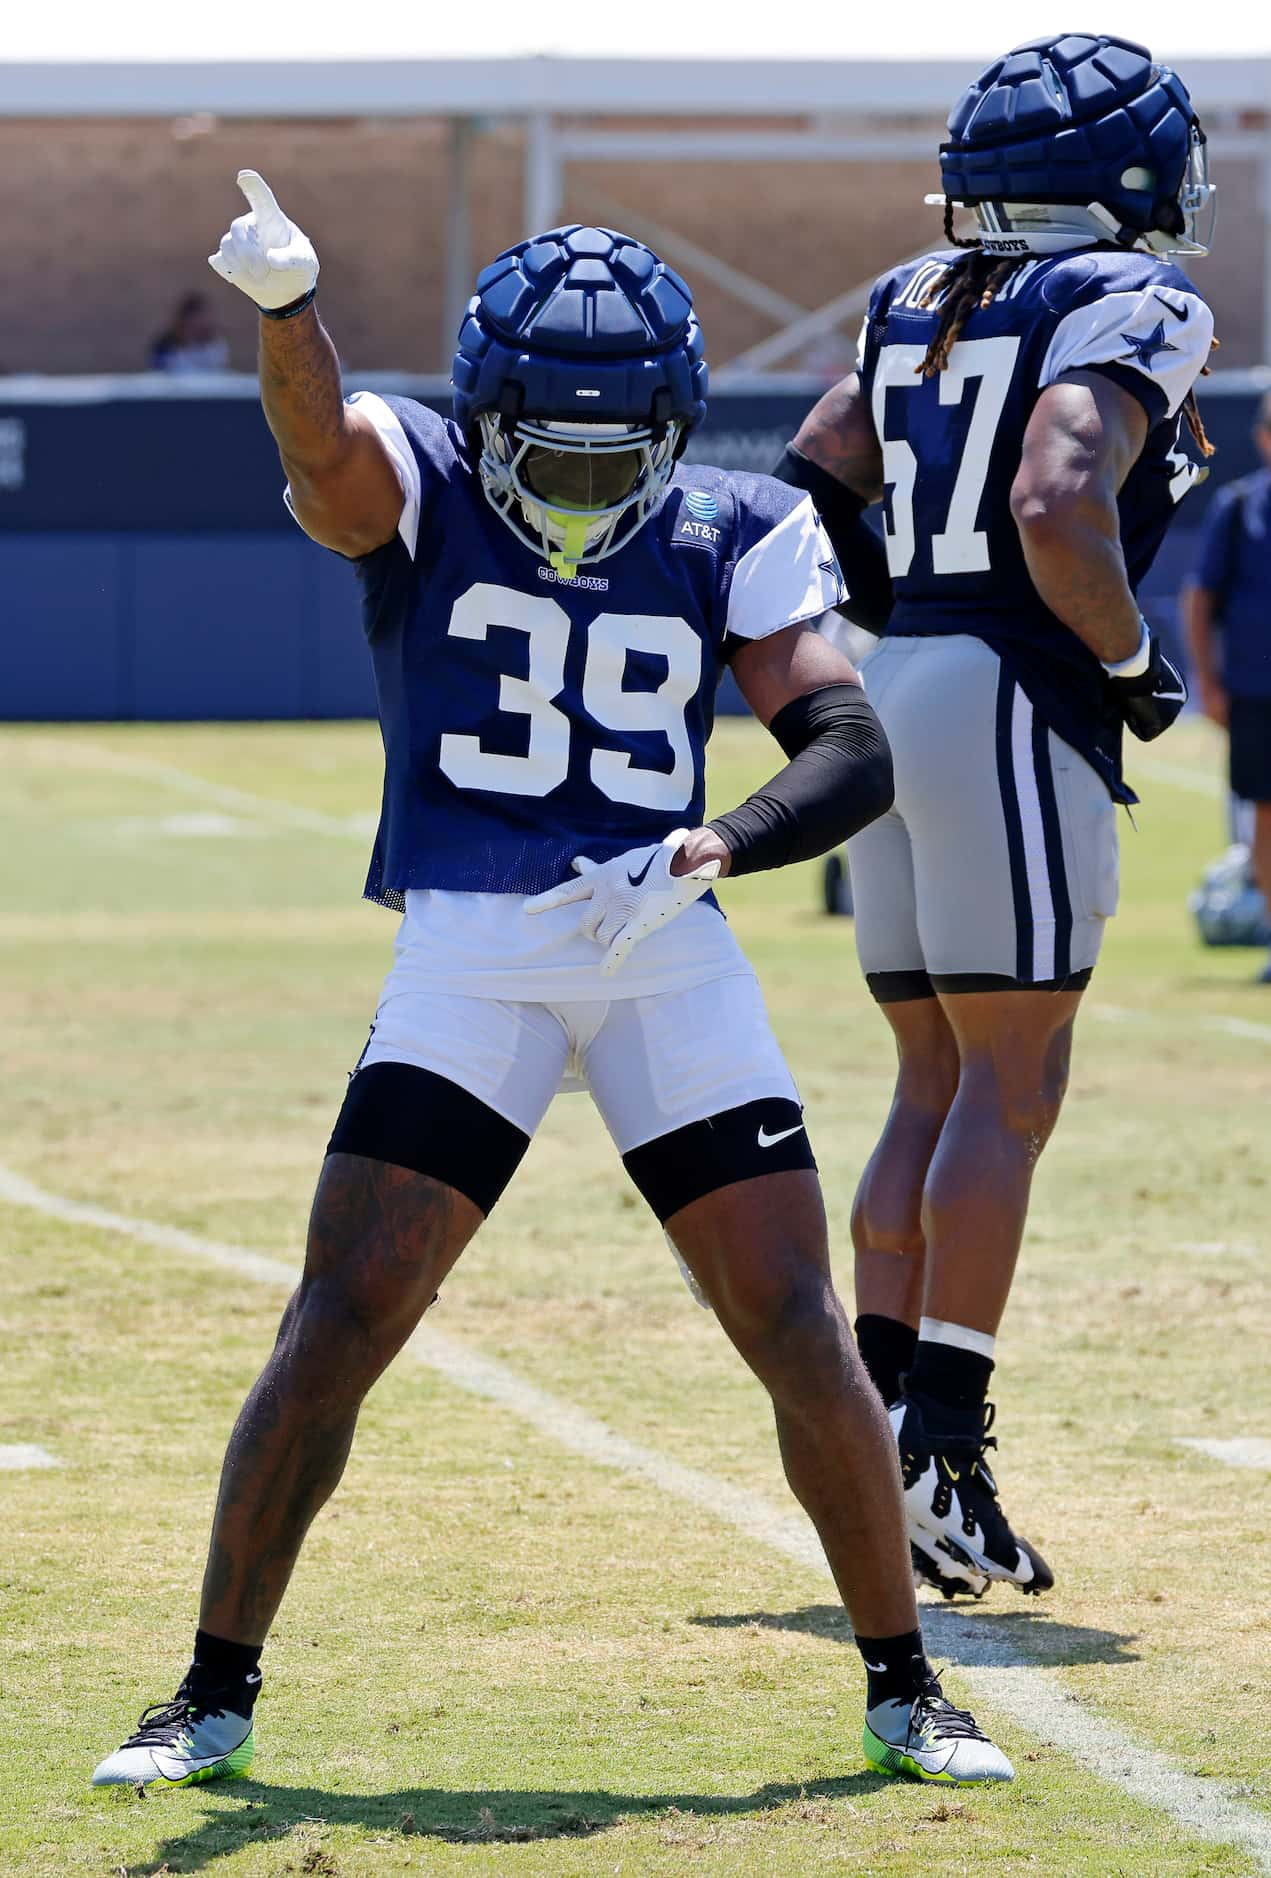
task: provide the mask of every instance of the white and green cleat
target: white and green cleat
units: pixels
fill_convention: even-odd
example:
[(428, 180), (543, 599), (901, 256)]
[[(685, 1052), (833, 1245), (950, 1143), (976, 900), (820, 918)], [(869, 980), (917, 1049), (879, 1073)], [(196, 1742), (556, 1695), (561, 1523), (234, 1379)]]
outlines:
[(140, 1717), (137, 1732), (97, 1766), (91, 1779), (94, 1786), (127, 1785), (182, 1785), (246, 1776), (254, 1753), (253, 1719), (217, 1702), (235, 1692), (227, 1690), (193, 1692), (187, 1679), (171, 1702), (150, 1707)]
[(915, 1701), (886, 1701), (867, 1711), (863, 1742), (866, 1761), (878, 1773), (961, 1786), (1013, 1781), (1014, 1769), (1004, 1754), (989, 1740), (968, 1712), (956, 1709), (944, 1697), (938, 1681), (933, 1675)]

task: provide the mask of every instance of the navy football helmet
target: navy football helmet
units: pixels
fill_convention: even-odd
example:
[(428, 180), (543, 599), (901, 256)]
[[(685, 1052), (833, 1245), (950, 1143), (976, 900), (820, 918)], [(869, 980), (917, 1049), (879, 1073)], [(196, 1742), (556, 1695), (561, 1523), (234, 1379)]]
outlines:
[(939, 150), (945, 201), (975, 207), (982, 232), (979, 246), (996, 253), (1052, 252), (1100, 240), (1166, 253), (1205, 254), (1212, 234), (1215, 191), (1208, 178), (1205, 137), (1181, 79), (1137, 44), (1105, 35), (1070, 34), (1027, 42), (990, 66), (959, 99), (948, 120), (950, 137)]
[(568, 580), (579, 566), (609, 556), (632, 537), (655, 510), (689, 434), (704, 416), (707, 378), (702, 339), (686, 284), (645, 245), (616, 231), (574, 225), (553, 230), (508, 249), (480, 274), (462, 326), (452, 372), (455, 419), (471, 439), (485, 496), (514, 533)]

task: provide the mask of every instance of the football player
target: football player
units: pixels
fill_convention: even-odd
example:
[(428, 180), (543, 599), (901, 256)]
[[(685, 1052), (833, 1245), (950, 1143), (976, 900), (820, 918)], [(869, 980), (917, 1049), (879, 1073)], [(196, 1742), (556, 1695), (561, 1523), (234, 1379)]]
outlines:
[[(1010, 1765), (966, 1713), (947, 1703), (924, 1655), (910, 1576), (896, 1447), (831, 1282), (820, 1188), (795, 1086), (768, 1025), (757, 982), (712, 897), (726, 877), (817, 855), (879, 815), (892, 799), (890, 755), (854, 670), (814, 629), (843, 593), (837, 563), (807, 495), (769, 478), (681, 466), (683, 444), (705, 413), (706, 364), (688, 289), (646, 246), (611, 231), (569, 226), (517, 244), (481, 274), (458, 339), (451, 422), (407, 398), (343, 397), (337, 356), (314, 307), (317, 257), (256, 173), (240, 174), (250, 211), (235, 221), (210, 264), (260, 306), (260, 380), (296, 519), (312, 537), (356, 563), (386, 756), (383, 807), (366, 893), (402, 915), (394, 963), (336, 1123), (314, 1201), (303, 1276), (229, 1442), (191, 1666), (177, 1692), (95, 1771), (96, 1783), (181, 1782), (243, 1773), (250, 1762), (260, 1654), (310, 1522), (340, 1480), (362, 1402), (505, 1187), (563, 1078), (587, 1085), (625, 1164), (739, 1351), (771, 1393), (788, 1480), (816, 1524), (850, 1613), (868, 1675), (866, 1755), (882, 1771), (958, 1783), (1011, 1779)], [(703, 763), (719, 670), (724, 661), (788, 758), (778, 775), (732, 811), (703, 824)]]
[[(1166, 257), (1207, 252), (1198, 230), (1213, 215), (1204, 136), (1181, 80), (1139, 46), (1110, 37), (1072, 34), (1028, 43), (990, 65), (955, 105), (940, 153), (948, 248), (898, 266), (874, 285), (856, 371), (818, 402), (786, 452), (779, 474), (813, 494), (858, 599), (854, 616), (886, 635), (865, 663), (866, 685), (894, 749), (896, 803), (848, 844), (859, 952), (869, 986), (895, 1034), (900, 1067), (890, 1116), (858, 1190), (854, 1212), (859, 1346), (898, 1433), (915, 1566), (942, 1590), (981, 1592), (995, 1578), (1037, 1593), (1054, 1582), (1048, 1566), (1006, 1521), (987, 1462), (995, 1341), (1021, 1244), (1032, 1174), (1064, 1099), (1074, 1018), (1118, 897), (1116, 805), (1135, 800), (1121, 773), (1122, 726), (1149, 740), (1175, 720), (1187, 693), (1134, 599), (1178, 502), (1198, 475), (1181, 428), (1208, 455), (1192, 389), (1212, 347), (1213, 319), (1190, 279)], [(980, 232), (959, 242), (952, 231), (955, 204), (974, 208)], [(862, 508), (883, 498), (885, 545), (862, 523)]]

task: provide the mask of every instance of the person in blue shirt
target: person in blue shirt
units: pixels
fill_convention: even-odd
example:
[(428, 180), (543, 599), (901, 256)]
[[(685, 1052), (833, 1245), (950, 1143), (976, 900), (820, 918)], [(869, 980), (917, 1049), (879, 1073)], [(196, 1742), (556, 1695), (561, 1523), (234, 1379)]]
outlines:
[[(1197, 562), (1183, 597), (1185, 626), (1202, 708), (1210, 719), (1229, 731), (1230, 788), (1237, 797), (1253, 805), (1252, 863), (1266, 905), (1271, 908), (1271, 395), (1262, 398), (1252, 436), (1265, 466), (1217, 491), (1205, 520)], [(1258, 981), (1271, 985), (1271, 958)]]
[[(894, 751), (896, 803), (848, 844), (860, 963), (898, 1044), (899, 1075), (890, 1116), (858, 1190), (854, 1218), (859, 1346), (891, 1414), (900, 1447), (915, 1568), (943, 1591), (981, 1593), (996, 1579), (1035, 1593), (1053, 1584), (1051, 1568), (1006, 1519), (986, 1457), (994, 1411), (986, 1396), (1026, 1218), (1031, 1176), (1064, 1100), (1074, 1020), (1118, 896), (1116, 804), (1134, 800), (1121, 769), (1122, 728), (1154, 738), (1178, 716), (1186, 690), (1141, 616), (1135, 592), (1207, 448), (1192, 389), (1212, 346), (1213, 317), (1190, 279), (1167, 256), (1204, 253), (1196, 225), (1212, 203), (1203, 134), (1181, 81), (1143, 48), (1105, 35), (1069, 34), (1024, 44), (990, 65), (955, 105), (940, 154), (948, 246), (885, 273), (871, 294), (856, 373), (819, 402), (787, 451), (779, 473), (815, 494), (865, 623), (886, 633), (862, 670)], [(974, 207), (979, 232), (956, 239), (954, 205)], [(882, 498), (885, 542), (863, 524), (864, 505)]]
[[(959, 1783), (1012, 1779), (1010, 1764), (967, 1715), (948, 1704), (922, 1650), (894, 1443), (832, 1285), (822, 1198), (797, 1092), (768, 1024), (758, 986), (711, 893), (726, 877), (823, 853), (891, 802), (890, 755), (852, 666), (815, 631), (844, 588), (811, 499), (778, 480), (680, 464), (684, 442), (705, 413), (706, 365), (689, 289), (647, 247), (614, 231), (570, 226), (516, 244), (481, 274), (459, 336), (450, 422), (408, 398), (343, 397), (337, 355), (315, 312), (317, 257), (255, 172), (241, 173), (250, 213), (234, 222), (211, 265), (259, 305), (261, 397), (288, 477), (287, 501), (309, 535), (356, 562), (378, 695), (386, 778), (367, 894), (401, 914), (397, 954), (333, 1133), (313, 1206), (304, 1273), (226, 1453), (192, 1664), (177, 1693), (96, 1769), (96, 1784), (197, 1781), (246, 1771), (260, 1654), (311, 1520), (339, 1482), (365, 1394), (397, 1352), (512, 1176), (555, 1091), (569, 1080), (589, 1088), (630, 1174), (734, 1344), (771, 1393), (788, 1480), (815, 1524), (850, 1613), (868, 1678), (865, 1755), (881, 1772)], [(787, 755), (786, 767), (737, 808), (704, 822), (704, 751), (723, 665)]]

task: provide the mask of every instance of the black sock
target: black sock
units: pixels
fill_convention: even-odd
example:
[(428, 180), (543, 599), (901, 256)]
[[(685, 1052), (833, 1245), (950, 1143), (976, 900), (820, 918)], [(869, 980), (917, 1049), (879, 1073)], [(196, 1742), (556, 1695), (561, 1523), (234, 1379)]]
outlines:
[(906, 1381), (906, 1392), (954, 1410), (976, 1410), (983, 1408), (994, 1364), (991, 1359), (978, 1353), (943, 1343), (919, 1340), (913, 1364)]
[(908, 1633), (879, 1639), (856, 1636), (855, 1640), (865, 1665), (868, 1679), (867, 1707), (872, 1709), (882, 1702), (895, 1701), (913, 1702), (933, 1673), (925, 1655), (921, 1630), (916, 1629)]
[(886, 1405), (890, 1406), (901, 1395), (901, 1379), (912, 1366), (918, 1344), (918, 1332), (901, 1321), (879, 1314), (867, 1313), (856, 1317), (854, 1328), (857, 1345), (866, 1370)]
[(223, 1639), (198, 1628), (196, 1632), (191, 1678), (207, 1689), (229, 1689), (235, 1693), (234, 1710), (249, 1715), (260, 1686), (258, 1668), (263, 1646), (243, 1644)]

